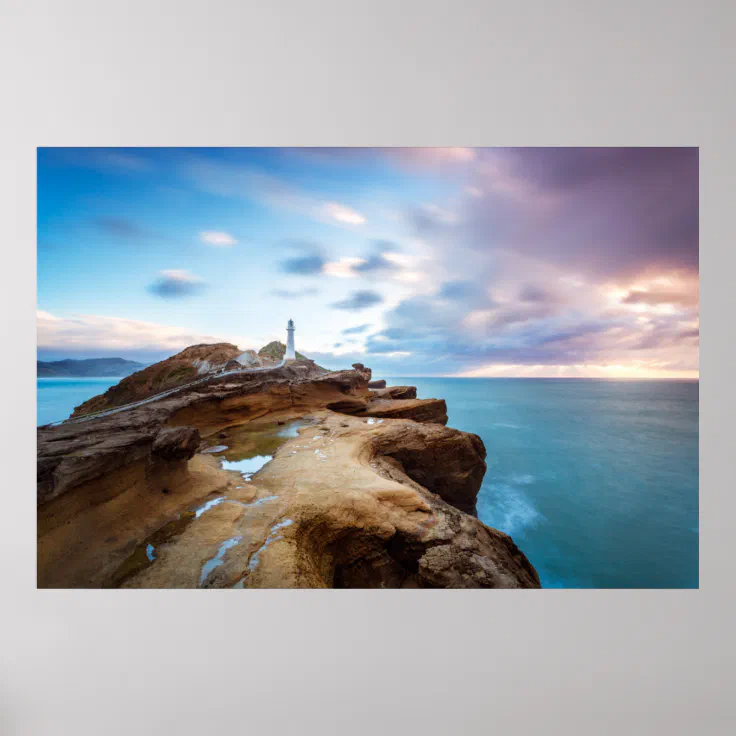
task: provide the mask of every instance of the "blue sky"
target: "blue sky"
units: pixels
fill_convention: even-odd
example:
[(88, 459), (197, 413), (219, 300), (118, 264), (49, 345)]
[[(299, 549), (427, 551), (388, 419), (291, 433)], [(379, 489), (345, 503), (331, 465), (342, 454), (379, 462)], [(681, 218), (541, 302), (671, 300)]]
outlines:
[(256, 349), (272, 339), (284, 339), (287, 319), (297, 322), (297, 348), (334, 369), (359, 360), (385, 375), (582, 375), (666, 377), (698, 375), (697, 149), (110, 149), (41, 149), (38, 153), (38, 358), (121, 356), (151, 363), (196, 342), (225, 341)]

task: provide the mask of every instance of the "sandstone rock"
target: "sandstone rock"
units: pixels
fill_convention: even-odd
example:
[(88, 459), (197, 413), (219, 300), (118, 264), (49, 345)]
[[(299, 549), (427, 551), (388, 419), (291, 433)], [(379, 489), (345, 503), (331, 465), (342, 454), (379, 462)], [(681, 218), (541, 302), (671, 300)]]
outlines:
[(192, 427), (172, 427), (160, 430), (156, 436), (152, 446), (152, 453), (167, 460), (187, 460), (195, 454), (200, 444), (200, 436), (198, 430)]
[(446, 424), (448, 420), (446, 402), (441, 399), (375, 399), (368, 404), (360, 416), (387, 418), (400, 418), (411, 419), (417, 422)]
[(75, 408), (72, 418), (135, 402), (171, 388), (189, 383), (206, 374), (225, 367), (229, 362), (237, 358), (241, 352), (237, 346), (227, 343), (203, 344), (191, 346), (171, 357), (128, 376), (102, 394), (87, 401)]
[(265, 365), (257, 353), (253, 350), (246, 350), (237, 357), (237, 361), (239, 365), (248, 368), (260, 367)]
[[(479, 437), (442, 426), (447, 420), (445, 401), (373, 397), (368, 387), (371, 371), (358, 364), (355, 370), (326, 373), (309, 361), (299, 361), (271, 371), (220, 377), (146, 405), (105, 417), (38, 429), (38, 586), (43, 587), (98, 587), (109, 584), (142, 587), (540, 587), (535, 569), (508, 536), (487, 527), (474, 517), (476, 496), (485, 470), (485, 449)], [(275, 423), (309, 414), (310, 420), (298, 438), (290, 439), (247, 484), (231, 471), (222, 470), (213, 455), (194, 454), (203, 435), (209, 445), (226, 428), (229, 439), (241, 424)], [(214, 571), (202, 580), (203, 563), (221, 553), (223, 543), (235, 539)], [(191, 508), (224, 495), (238, 503), (221, 503), (199, 518)], [(152, 564), (144, 549), (153, 534), (157, 544)]]
[(362, 363), (354, 363), (352, 366), (353, 369), (365, 379), (368, 383), (371, 379), (372, 372), (370, 368), (366, 368)]
[(478, 435), (463, 432), (434, 424), (409, 425), (405, 423), (393, 423), (371, 439), (376, 458), (391, 458), (399, 463), (398, 469), (395, 464), (380, 466), (389, 477), (398, 477), (397, 469), (401, 470), (412, 480), (421, 486), (438, 495), (446, 502), (458, 509), (472, 515), (476, 516), (476, 498), (486, 470), (486, 448)]
[(368, 382), (368, 388), (373, 389), (379, 389), (386, 388), (386, 379), (379, 379), (381, 380), (376, 380)]
[(208, 382), (138, 407), (102, 417), (37, 429), (37, 501), (43, 503), (67, 491), (129, 464), (151, 457), (154, 441), (164, 426), (195, 427), (200, 431), (219, 430), (233, 422), (246, 421), (274, 412), (322, 407), (334, 402), (356, 400), (356, 406), (365, 407), (368, 380), (355, 371), (344, 371), (326, 374), (310, 361), (301, 361), (268, 371), (219, 377), (215, 375)]
[(416, 387), (410, 386), (394, 386), (386, 388), (372, 391), (372, 394), (375, 399), (387, 399), (391, 400), (408, 399), (416, 399)]

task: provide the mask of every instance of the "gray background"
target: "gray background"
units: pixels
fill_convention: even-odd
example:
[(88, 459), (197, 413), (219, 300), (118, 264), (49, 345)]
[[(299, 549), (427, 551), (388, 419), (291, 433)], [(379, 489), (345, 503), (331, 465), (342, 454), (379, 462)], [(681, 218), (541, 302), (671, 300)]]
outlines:
[[(513, 734), (731, 733), (735, 725), (732, 701), (734, 685), (733, 479), (734, 349), (730, 326), (734, 231), (734, 4), (725, 2), (236, 2), (0, 2), (0, 207), (2, 371), (0, 567), (4, 600), (0, 609), (0, 733), (41, 735), (275, 733), (280, 734), (471, 733), (507, 730)], [(693, 591), (402, 592), (398, 591), (35, 591), (34, 459), (35, 146), (42, 145), (287, 145), (697, 145), (701, 146), (702, 310), (704, 316), (701, 409), (701, 590)]]

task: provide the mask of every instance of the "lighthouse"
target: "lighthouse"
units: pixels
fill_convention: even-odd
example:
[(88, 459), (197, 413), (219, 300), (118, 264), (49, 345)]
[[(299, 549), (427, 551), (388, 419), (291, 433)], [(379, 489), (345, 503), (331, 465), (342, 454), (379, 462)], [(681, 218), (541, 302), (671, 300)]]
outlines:
[(294, 331), (295, 329), (293, 320), (289, 319), (287, 326), (287, 342), (285, 356), (285, 361), (292, 361), (296, 360), (294, 341)]

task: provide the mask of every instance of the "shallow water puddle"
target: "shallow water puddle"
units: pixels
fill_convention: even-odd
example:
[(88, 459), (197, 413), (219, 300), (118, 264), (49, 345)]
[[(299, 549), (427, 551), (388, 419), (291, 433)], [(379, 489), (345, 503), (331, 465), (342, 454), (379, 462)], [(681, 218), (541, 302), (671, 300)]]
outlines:
[(273, 459), (273, 455), (259, 455), (234, 461), (222, 460), (222, 466), (224, 470), (234, 470), (240, 472), (246, 480), (250, 480), (250, 478), (264, 466)]
[(203, 514), (212, 508), (220, 504), (226, 500), (226, 496), (222, 496), (215, 498), (208, 501), (196, 509), (195, 510), (195, 518), (199, 518)]
[(227, 438), (228, 445), (221, 445), (208, 449), (211, 453), (221, 457), (223, 469), (236, 471), (241, 473), (245, 481), (250, 481), (253, 475), (272, 460), (278, 448), (290, 439), (297, 437), (300, 429), (310, 423), (306, 420), (298, 419), (283, 425), (276, 423), (255, 425), (249, 424), (232, 427), (223, 431), (219, 436)]
[[(254, 427), (247, 425), (226, 430), (228, 445), (218, 445), (203, 451), (220, 456), (223, 469), (239, 471), (246, 482), (272, 459), (279, 447), (291, 438), (298, 436), (299, 429), (310, 424), (309, 420), (300, 419), (281, 426), (276, 423)], [(132, 554), (109, 579), (104, 587), (118, 587), (153, 564), (158, 557), (157, 550), (181, 535), (191, 523), (213, 508), (223, 503), (236, 503), (247, 508), (256, 507), (277, 499), (274, 494), (246, 503), (221, 495), (210, 499), (199, 505), (181, 512), (177, 518), (167, 523), (138, 545)], [(225, 547), (204, 566), (210, 565), (200, 582), (200, 586), (214, 568), (222, 564), (222, 558), (230, 547)], [(282, 523), (273, 528), (261, 550), (274, 541), (274, 533), (287, 524)], [(242, 539), (233, 537), (228, 543), (233, 546)], [(244, 486), (235, 486), (238, 490)]]
[(228, 550), (236, 546), (242, 539), (242, 535), (238, 535), (227, 540), (221, 544), (215, 557), (212, 558), (206, 562), (202, 569), (199, 582), (200, 587), (202, 586), (213, 570), (222, 565), (224, 561), (224, 557)]
[(285, 519), (272, 527), (266, 540), (260, 548), (252, 555), (248, 565), (251, 572), (258, 566), (260, 559), (260, 554), (272, 543), (283, 538), (278, 532), (281, 529), (293, 524), (293, 520), (289, 519)]

